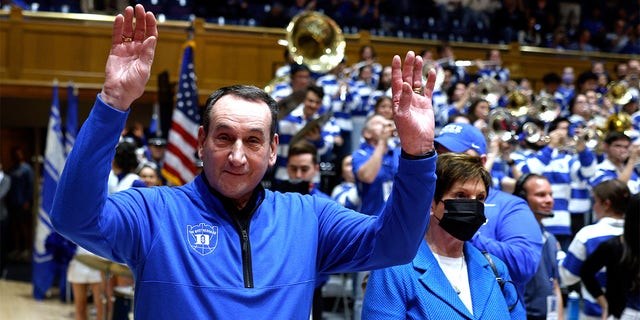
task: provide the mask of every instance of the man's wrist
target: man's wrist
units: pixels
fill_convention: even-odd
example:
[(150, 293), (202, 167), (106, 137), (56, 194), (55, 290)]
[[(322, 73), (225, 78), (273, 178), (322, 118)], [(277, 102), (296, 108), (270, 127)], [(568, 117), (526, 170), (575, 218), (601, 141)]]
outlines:
[(413, 155), (406, 152), (402, 149), (401, 152), (401, 157), (408, 160), (419, 160), (428, 158), (433, 157), (436, 153), (435, 149), (432, 149), (432, 150), (422, 154), (418, 155)]

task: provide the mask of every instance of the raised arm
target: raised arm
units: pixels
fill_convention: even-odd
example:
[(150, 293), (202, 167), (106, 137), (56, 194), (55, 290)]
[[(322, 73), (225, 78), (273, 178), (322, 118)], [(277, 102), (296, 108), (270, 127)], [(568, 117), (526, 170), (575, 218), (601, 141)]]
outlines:
[[(153, 61), (158, 35), (157, 24), (153, 13), (145, 11), (142, 5), (138, 4), (135, 8), (129, 6), (125, 8), (124, 15), (120, 14), (116, 16), (113, 26), (112, 35), (112, 45), (105, 69), (105, 80), (101, 95), (102, 100), (109, 105), (122, 111), (128, 110), (132, 102), (143, 94), (147, 83), (150, 77), (150, 72)], [(132, 21), (135, 13), (136, 22)]]
[[(112, 257), (111, 243), (102, 232), (107, 229), (114, 235), (117, 228), (104, 225), (104, 217), (114, 217), (114, 215), (105, 215), (108, 193), (107, 183), (115, 148), (125, 124), (131, 103), (143, 94), (145, 86), (150, 76), (150, 71), (157, 39), (156, 21), (152, 13), (146, 12), (140, 4), (134, 8), (126, 7), (124, 15), (118, 15), (113, 25), (112, 45), (106, 65), (104, 86), (89, 116), (84, 123), (79, 133), (72, 151), (68, 157), (57, 187), (51, 214), (51, 222), (56, 231), (87, 249), (106, 258)], [(127, 231), (131, 228), (122, 227)]]
[(394, 56), (392, 62), (392, 93), (394, 120), (403, 150), (410, 155), (417, 156), (422, 155), (434, 150), (434, 142), (435, 128), (434, 113), (432, 105), (432, 97), (436, 76), (434, 69), (429, 71), (427, 83), (423, 86), (422, 73), (423, 63), (422, 57), (416, 55), (412, 50), (406, 54), (404, 65), (398, 55)]

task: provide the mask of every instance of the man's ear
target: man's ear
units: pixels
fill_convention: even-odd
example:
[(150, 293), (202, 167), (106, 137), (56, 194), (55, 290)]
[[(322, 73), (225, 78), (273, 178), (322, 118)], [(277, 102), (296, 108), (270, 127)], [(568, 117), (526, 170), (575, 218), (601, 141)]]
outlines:
[(198, 131), (198, 144), (197, 149), (198, 157), (201, 159), (203, 159), (203, 146), (206, 139), (206, 133), (203, 126), (199, 126)]
[(277, 158), (277, 149), (279, 142), (279, 137), (277, 133), (276, 132), (273, 139), (270, 143), (270, 148), (269, 153), (270, 151), (269, 160), (269, 165), (270, 167), (275, 165)]

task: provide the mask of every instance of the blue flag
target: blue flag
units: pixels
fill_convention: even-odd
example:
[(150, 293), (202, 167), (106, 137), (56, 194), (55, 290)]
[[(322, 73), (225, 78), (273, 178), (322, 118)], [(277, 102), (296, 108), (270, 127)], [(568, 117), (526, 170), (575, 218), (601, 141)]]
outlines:
[(45, 155), (41, 195), (36, 226), (32, 266), (33, 295), (35, 299), (40, 300), (45, 298), (47, 292), (57, 277), (60, 282), (61, 292), (66, 292), (65, 286), (66, 280), (66, 266), (62, 266), (54, 259), (53, 248), (46, 243), (51, 241), (50, 236), (55, 233), (52, 228), (49, 215), (60, 175), (65, 162), (65, 149), (62, 131), (57, 79), (53, 86), (53, 96), (46, 140)]
[(67, 90), (68, 100), (65, 136), (65, 145), (66, 155), (68, 155), (74, 145), (78, 130), (78, 88), (70, 82)]
[(149, 136), (152, 137), (160, 137), (162, 136), (162, 132), (160, 124), (160, 113), (159, 109), (160, 105), (157, 101), (156, 103), (154, 103), (152, 115), (149, 128)]

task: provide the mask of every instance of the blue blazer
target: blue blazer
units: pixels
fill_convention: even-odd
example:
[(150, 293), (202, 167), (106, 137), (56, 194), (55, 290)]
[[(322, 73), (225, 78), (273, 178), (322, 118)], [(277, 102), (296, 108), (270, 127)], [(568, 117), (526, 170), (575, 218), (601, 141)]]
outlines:
[[(493, 319), (499, 320), (508, 319), (526, 319), (526, 313), (521, 303), (517, 303), (510, 313), (505, 297), (487, 260), (481, 252), (468, 242), (464, 244), (464, 252), (467, 265), (473, 308), (473, 314), (466, 308), (439, 266), (427, 243), (423, 241), (416, 256), (412, 262), (408, 264), (372, 271), (369, 278), (365, 293), (362, 315), (363, 320), (376, 319)], [(511, 280), (504, 263), (494, 256), (492, 257), (499, 274), (504, 280)], [(506, 284), (504, 293), (514, 298), (508, 300), (515, 301), (517, 296), (516, 289), (512, 284)]]

